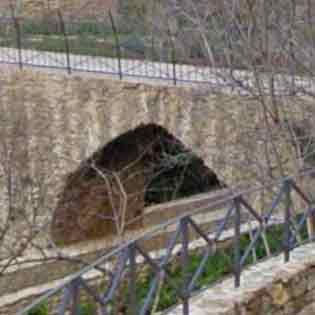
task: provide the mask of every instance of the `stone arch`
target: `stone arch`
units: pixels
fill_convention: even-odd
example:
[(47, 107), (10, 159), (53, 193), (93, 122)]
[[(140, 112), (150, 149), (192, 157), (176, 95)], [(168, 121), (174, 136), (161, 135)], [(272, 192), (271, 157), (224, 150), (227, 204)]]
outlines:
[(141, 219), (146, 206), (165, 202), (220, 188), (220, 183), (216, 174), (205, 165), (203, 161), (164, 128), (158, 125), (150, 123), (140, 125), (134, 129), (122, 134), (102, 147), (80, 165), (75, 171), (68, 175), (53, 216), (51, 231), (53, 239), (59, 244), (67, 244), (89, 239), (94, 239), (117, 233), (117, 223), (121, 224), (124, 216), (125, 229), (141, 227), (142, 223)]

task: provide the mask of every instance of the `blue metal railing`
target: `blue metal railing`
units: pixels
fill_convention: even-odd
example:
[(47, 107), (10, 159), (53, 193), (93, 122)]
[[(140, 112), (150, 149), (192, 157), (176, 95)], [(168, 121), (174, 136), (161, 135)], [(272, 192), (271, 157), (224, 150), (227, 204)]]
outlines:
[[(198, 280), (206, 268), (206, 264), (216, 252), (217, 244), (228, 227), (228, 222), (232, 222), (233, 236), (233, 271), (235, 282), (235, 288), (241, 286), (241, 279), (242, 271), (250, 255), (255, 249), (260, 239), (262, 239), (272, 219), (276, 215), (282, 217), (283, 232), (282, 237), (283, 245), (280, 250), (284, 255), (284, 262), (290, 261), (290, 251), (301, 244), (300, 234), (306, 227), (307, 220), (314, 220), (314, 200), (310, 193), (301, 188), (295, 177), (287, 177), (269, 185), (268, 190), (272, 193), (270, 205), (261, 211), (257, 210), (250, 200), (252, 194), (259, 193), (267, 188), (259, 186), (239, 191), (232, 191), (217, 198), (206, 207), (201, 208), (185, 213), (154, 228), (149, 232), (135, 239), (125, 242), (90, 265), (73, 275), (63, 284), (48, 292), (21, 311), (18, 315), (25, 315), (35, 307), (54, 298), (55, 295), (60, 295), (60, 302), (58, 308), (54, 310), (53, 314), (63, 315), (67, 314), (78, 315), (79, 311), (80, 294), (84, 292), (95, 304), (102, 314), (113, 314), (113, 304), (120, 299), (119, 295), (122, 286), (127, 286), (127, 295), (124, 304), (128, 314), (149, 314), (159, 293), (159, 286), (162, 281), (174, 289), (183, 306), (183, 315), (190, 315), (190, 298), (195, 292)], [(150, 241), (156, 232), (164, 230), (172, 226), (176, 228), (169, 238), (163, 255), (157, 259), (143, 245), (143, 241)], [(222, 208), (227, 208), (222, 220), (213, 233), (202, 226), (203, 222), (197, 219), (200, 215)], [(204, 242), (202, 258), (194, 271), (190, 271), (190, 246), (196, 237)], [(141, 271), (148, 269), (149, 267), (152, 271), (145, 298), (140, 301), (136, 296), (137, 282), (141, 276)], [(181, 248), (178, 253), (181, 278), (180, 283), (175, 283), (168, 267), (173, 258), (173, 251), (176, 246)], [(244, 214), (250, 227), (248, 232), (251, 236), (250, 241), (245, 248), (241, 248), (241, 227), (244, 222)], [(89, 273), (96, 270), (104, 281), (106, 288), (96, 289), (88, 280)], [(299, 174), (299, 181), (315, 176), (315, 170), (309, 170)], [(297, 217), (294, 206), (298, 201), (300, 210)], [(314, 235), (309, 233), (307, 241), (313, 241)], [(300, 209), (302, 203), (306, 209)], [(254, 221), (257, 226), (251, 226)]]

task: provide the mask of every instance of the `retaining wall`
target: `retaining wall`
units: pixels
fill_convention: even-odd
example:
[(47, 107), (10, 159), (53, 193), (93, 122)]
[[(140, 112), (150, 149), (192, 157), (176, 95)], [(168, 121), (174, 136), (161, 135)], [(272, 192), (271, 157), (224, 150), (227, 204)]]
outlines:
[[(200, 315), (204, 314), (211, 315), (315, 315), (315, 247), (314, 243), (297, 248), (292, 252), (290, 262), (285, 264), (283, 261), (283, 255), (269, 259), (267, 261), (251, 267), (242, 273), (241, 288), (235, 290), (233, 278), (228, 279), (195, 297), (191, 299), (191, 304), (190, 315)], [(183, 310), (179, 306), (169, 314), (174, 315), (181, 315)]]

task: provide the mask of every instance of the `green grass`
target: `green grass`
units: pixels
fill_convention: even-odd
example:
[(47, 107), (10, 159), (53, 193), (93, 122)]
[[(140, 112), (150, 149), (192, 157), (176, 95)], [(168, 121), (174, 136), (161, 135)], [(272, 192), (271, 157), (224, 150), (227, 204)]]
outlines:
[(49, 303), (45, 302), (35, 308), (28, 312), (28, 315), (46, 315), (50, 314), (48, 312), (48, 304)]
[[(62, 31), (58, 19), (54, 18), (52, 19), (43, 21), (37, 20), (24, 20), (20, 25), (24, 35), (62, 35)], [(65, 27), (66, 31), (69, 36), (74, 35), (90, 35), (102, 38), (104, 37), (104, 33), (112, 33), (112, 27), (108, 24), (102, 24), (98, 22), (88, 21), (81, 21), (78, 23), (65, 23)]]
[(91, 303), (83, 303), (79, 305), (79, 310), (78, 315), (97, 315), (97, 312), (96, 305), (95, 305)]
[[(116, 42), (112, 28), (108, 25), (103, 25), (97, 22), (86, 22), (82, 21), (79, 23), (66, 24), (66, 32), (70, 48), (70, 53), (75, 55), (77, 54), (90, 56), (111, 57), (117, 58)], [(21, 23), (21, 43), (22, 49), (28, 49), (40, 51), (46, 51), (60, 53), (64, 53), (67, 51), (64, 36), (58, 23), (54, 19), (44, 22), (33, 20), (27, 20)], [(121, 47), (122, 58), (126, 58), (130, 59), (137, 58), (145, 58), (146, 53), (152, 55), (152, 51), (148, 52), (150, 49), (145, 46), (145, 35), (138, 32), (119, 32), (119, 40)], [(18, 48), (15, 28), (11, 25), (4, 27), (0, 27), (0, 47)]]
[[(74, 55), (82, 55), (104, 57), (110, 57), (117, 58), (117, 52), (113, 36), (111, 34), (104, 38), (98, 39), (92, 36), (85, 35), (81, 36), (68, 37), (70, 53)], [(46, 51), (50, 52), (63, 53), (67, 52), (66, 43), (63, 36), (55, 36), (41, 35), (39, 36), (30, 36), (24, 37), (22, 43), (21, 42), (22, 49), (29, 49), (39, 51)], [(122, 58), (135, 58), (140, 57), (144, 58), (145, 48), (139, 39), (139, 44), (135, 41), (131, 40), (127, 47), (122, 50)], [(4, 47), (15, 48), (18, 46), (14, 35), (10, 36), (0, 36), (0, 46)], [(129, 42), (127, 35), (124, 40)], [(132, 38), (132, 34), (128, 36)], [(137, 47), (133, 46), (138, 45)]]
[[(81, 303), (78, 308), (78, 315), (97, 315), (97, 312), (96, 305), (91, 303)], [(49, 312), (48, 303), (46, 302), (44, 303), (43, 303), (39, 306), (28, 312), (28, 315), (47, 315), (51, 314)]]

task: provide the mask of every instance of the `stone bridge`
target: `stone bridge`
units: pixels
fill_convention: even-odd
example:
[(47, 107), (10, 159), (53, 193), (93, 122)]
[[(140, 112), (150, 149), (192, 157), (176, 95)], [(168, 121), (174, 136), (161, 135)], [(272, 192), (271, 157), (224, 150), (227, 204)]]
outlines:
[[(282, 137), (281, 128), (274, 124), (274, 140), (279, 150), (280, 155), (272, 155), (273, 148), (263, 146), (265, 134), (256, 134), (261, 129), (263, 111), (258, 100), (254, 97), (214, 93), (208, 90), (206, 86), (174, 87), (147, 84), (142, 82), (128, 82), (111, 80), (100, 75), (84, 74), (69, 75), (51, 70), (47, 71), (27, 69), (21, 71), (12, 66), (4, 66), (0, 67), (0, 158), (1, 204), (6, 206), (8, 199), (8, 172), (14, 181), (15, 191), (18, 195), (14, 202), (17, 209), (21, 204), (34, 206), (32, 196), (44, 195), (44, 203), (39, 205), (39, 216), (45, 219), (50, 219), (65, 180), (65, 176), (74, 170), (94, 152), (122, 134), (139, 126), (151, 123), (161, 126), (195, 153), (217, 175), (220, 180), (230, 186), (237, 182), (256, 180), (259, 175), (258, 167), (260, 163), (266, 163), (264, 150), (269, 150), (272, 164), (276, 158), (282, 159), (287, 169), (294, 169), (295, 160), (291, 144)], [(312, 100), (307, 98), (281, 97), (282, 112), (298, 124), (313, 115)]]
[[(236, 182), (251, 180), (261, 176), (258, 165), (266, 163), (266, 149), (269, 153), (269, 163), (275, 163), (277, 159), (283, 160), (287, 169), (294, 169), (293, 163), (292, 144), (282, 135), (281, 126), (274, 125), (273, 143), (277, 143), (278, 151), (274, 152), (274, 148), (264, 142), (264, 137), (270, 136), (269, 130), (257, 135), (257, 129), (262, 130), (263, 109), (259, 101), (251, 96), (231, 95), (209, 91), (206, 85), (179, 87), (152, 85), (143, 83), (112, 80), (101, 75), (87, 74), (68, 75), (58, 71), (25, 69), (21, 71), (14, 66), (2, 65), (0, 81), (0, 136), (2, 165), (6, 165), (7, 172), (11, 168), (16, 187), (33, 189), (36, 181), (37, 192), (45, 194), (45, 205), (41, 204), (42, 213), (44, 217), (54, 209), (55, 201), (64, 183), (65, 176), (74, 170), (95, 151), (120, 135), (141, 125), (151, 123), (161, 126), (199, 156), (221, 181), (228, 185), (232, 185)], [(282, 113), (298, 124), (313, 115), (312, 100), (307, 98), (279, 97)], [(0, 195), (3, 204), (8, 197), (7, 176), (0, 177), (2, 191)], [(24, 195), (15, 202), (25, 204), (33, 201)]]

